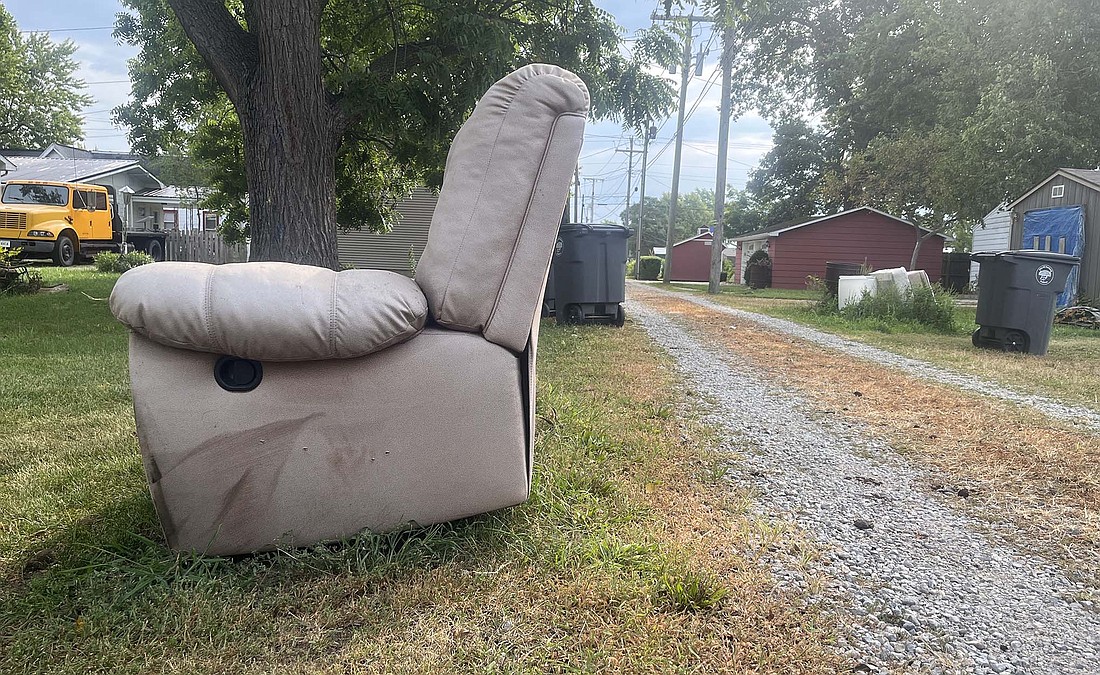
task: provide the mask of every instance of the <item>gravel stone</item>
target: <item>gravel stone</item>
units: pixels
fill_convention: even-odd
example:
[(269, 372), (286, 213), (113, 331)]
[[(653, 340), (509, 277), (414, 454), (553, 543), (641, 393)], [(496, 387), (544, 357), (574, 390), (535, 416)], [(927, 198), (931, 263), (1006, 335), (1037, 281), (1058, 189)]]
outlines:
[[(721, 448), (736, 460), (726, 479), (753, 495), (758, 512), (781, 522), (793, 523), (813, 538), (824, 553), (810, 573), (825, 576), (825, 588), (816, 602), (852, 609), (841, 616), (847, 630), (838, 637), (836, 648), (856, 672), (989, 673), (1100, 673), (1100, 663), (1084, 655), (1100, 653), (1100, 615), (1067, 598), (1091, 597), (1095, 593), (1067, 579), (1058, 569), (1036, 557), (1024, 556), (985, 533), (981, 523), (955, 511), (921, 487), (935, 482), (928, 472), (911, 464), (863, 425), (815, 412), (811, 403), (735, 354), (696, 339), (684, 325), (633, 299), (626, 304), (629, 313), (669, 355), (689, 386), (693, 403), (726, 439)], [(996, 386), (791, 324), (681, 295), (675, 296), (843, 351), (910, 370), (924, 377), (1039, 408), (1046, 413), (1100, 427), (1100, 415), (1067, 407), (1054, 401), (1008, 393)], [(793, 588), (794, 579), (806, 587), (806, 575), (777, 547), (759, 554), (760, 562), (776, 570), (776, 586)], [(859, 518), (875, 524), (863, 531), (851, 525)]]

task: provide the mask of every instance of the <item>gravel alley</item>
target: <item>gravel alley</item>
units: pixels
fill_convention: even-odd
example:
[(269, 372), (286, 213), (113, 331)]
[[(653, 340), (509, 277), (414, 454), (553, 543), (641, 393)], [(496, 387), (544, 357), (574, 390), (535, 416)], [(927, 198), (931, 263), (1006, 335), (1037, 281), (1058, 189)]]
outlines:
[[(1093, 576), (1074, 573), (1063, 559), (1045, 555), (1043, 547), (1020, 545), (1033, 532), (1050, 534), (1052, 523), (1078, 519), (1082, 509), (1071, 504), (1066, 511), (1044, 512), (1040, 507), (1015, 510), (1004, 506), (1004, 494), (985, 500), (992, 519), (965, 505), (968, 489), (955, 487), (959, 477), (932, 462), (919, 461), (888, 432), (892, 427), (921, 428), (926, 418), (894, 417), (897, 412), (862, 409), (875, 404), (876, 386), (898, 376), (961, 389), (988, 415), (1018, 414), (1018, 407), (1048, 418), (1056, 435), (1061, 425), (1088, 437), (1084, 453), (1096, 447), (1100, 418), (1095, 412), (1016, 392), (787, 322), (638, 284), (631, 284), (627, 312), (673, 359), (710, 423), (720, 430), (732, 463), (731, 482), (752, 493), (763, 514), (795, 524), (814, 539), (823, 554), (809, 575), (777, 556), (769, 561), (780, 584), (811, 590), (819, 601), (837, 604), (850, 632), (838, 646), (856, 672), (1005, 673), (1100, 673), (1100, 606)], [(827, 391), (818, 399), (813, 380), (794, 382), (784, 362), (796, 363), (807, 345), (833, 359), (821, 372), (863, 379), (869, 392), (847, 391), (851, 404)], [(1072, 528), (1051, 540), (1051, 551), (1061, 546), (1080, 560), (1096, 548), (1089, 539), (1067, 547), (1060, 542), (1081, 538), (1082, 528)], [(974, 441), (946, 430), (929, 435), (930, 443), (951, 442), (963, 454)], [(771, 360), (755, 358), (765, 338), (748, 339), (751, 330), (779, 343)], [(820, 592), (810, 576), (823, 578)], [(878, 401), (897, 407), (885, 394)], [(1021, 424), (1022, 444), (1030, 437)], [(986, 491), (985, 482), (968, 483)], [(789, 357), (781, 353), (789, 342)]]

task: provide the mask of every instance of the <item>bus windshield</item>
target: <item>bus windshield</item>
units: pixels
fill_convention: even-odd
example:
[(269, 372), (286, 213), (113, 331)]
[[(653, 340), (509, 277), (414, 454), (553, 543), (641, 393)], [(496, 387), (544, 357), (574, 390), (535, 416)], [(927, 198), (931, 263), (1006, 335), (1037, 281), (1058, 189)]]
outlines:
[(4, 188), (0, 202), (7, 204), (37, 204), (67, 206), (69, 199), (69, 192), (68, 188), (50, 185), (31, 184), (9, 183)]

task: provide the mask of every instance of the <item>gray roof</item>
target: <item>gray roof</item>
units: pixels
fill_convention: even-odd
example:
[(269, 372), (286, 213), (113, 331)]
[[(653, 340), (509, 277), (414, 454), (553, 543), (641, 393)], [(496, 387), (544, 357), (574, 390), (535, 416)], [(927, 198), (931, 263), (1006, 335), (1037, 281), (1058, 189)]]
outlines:
[(1049, 181), (1060, 175), (1071, 179), (1081, 183), (1094, 190), (1100, 191), (1100, 170), (1079, 169), (1067, 168), (1060, 168), (1048, 177), (1036, 185), (1021, 196), (1003, 208), (1010, 210), (1044, 186)]
[(88, 159), (118, 159), (141, 160), (141, 156), (128, 152), (90, 150), (57, 143), (53, 143), (36, 156), (43, 158)]
[(17, 167), (4, 176), (4, 181), (25, 180), (36, 180), (70, 182), (79, 182), (109, 174), (117, 173), (132, 167), (140, 167), (139, 162), (132, 160), (88, 159), (49, 159), (20, 157), (15, 160), (9, 157), (9, 161)]
[(174, 186), (166, 186), (162, 188), (152, 188), (141, 190), (135, 193), (134, 197), (161, 198), (177, 199), (180, 197), (178, 188)]
[(1062, 168), (1063, 172), (1095, 188), (1100, 189), (1100, 170), (1075, 169), (1069, 168)]

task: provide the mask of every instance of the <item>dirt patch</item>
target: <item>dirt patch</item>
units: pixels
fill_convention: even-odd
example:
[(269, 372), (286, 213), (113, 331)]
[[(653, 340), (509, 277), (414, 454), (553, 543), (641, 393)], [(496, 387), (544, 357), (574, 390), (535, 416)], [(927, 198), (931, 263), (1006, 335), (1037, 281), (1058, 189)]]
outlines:
[(1100, 586), (1100, 438), (1030, 409), (933, 384), (903, 372), (830, 351), (789, 336), (768, 331), (752, 323), (685, 301), (634, 288), (632, 296), (666, 313), (680, 316), (708, 339), (722, 345), (755, 366), (773, 374), (775, 380), (797, 390), (820, 407), (822, 414), (837, 414), (862, 423), (911, 458), (945, 472), (944, 480), (931, 479), (927, 488), (942, 495), (942, 499), (1000, 526), (997, 530), (1020, 547), (1058, 562), (1075, 578)]

